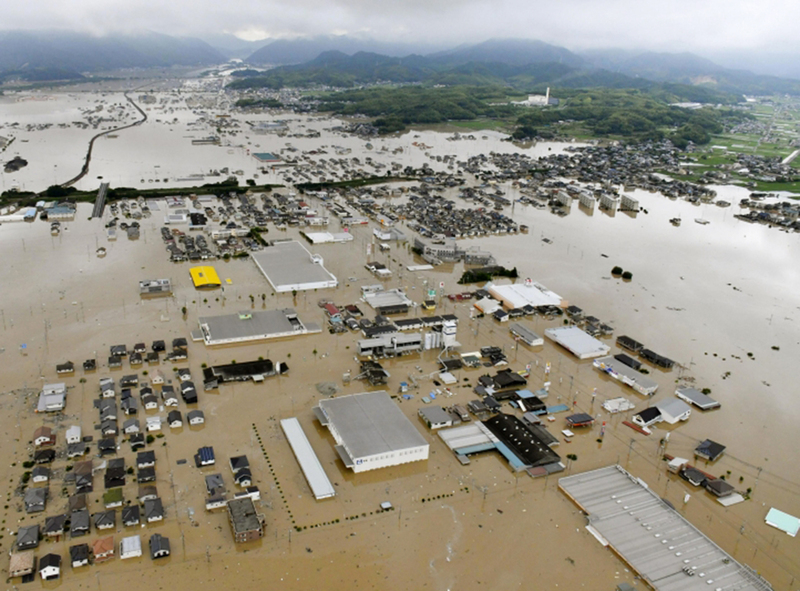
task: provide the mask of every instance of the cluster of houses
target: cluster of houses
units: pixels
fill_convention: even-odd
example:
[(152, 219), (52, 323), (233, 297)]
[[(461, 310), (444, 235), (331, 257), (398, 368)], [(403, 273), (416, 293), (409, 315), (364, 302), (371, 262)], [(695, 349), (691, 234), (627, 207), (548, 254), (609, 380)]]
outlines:
[[(235, 487), (231, 498), (222, 473), (205, 474), (206, 500), (205, 505), (206, 511), (227, 510), (235, 542), (246, 542), (255, 540), (263, 536), (265, 520), (264, 516), (256, 512), (255, 503), (260, 500), (260, 491), (254, 484), (249, 459), (244, 455), (229, 458), (229, 466)], [(195, 463), (198, 468), (214, 467), (217, 463), (212, 446), (200, 447), (195, 457)]]
[[(41, 544), (66, 538), (76, 541), (69, 549), (69, 559), (73, 570), (94, 563), (102, 563), (118, 555), (122, 560), (142, 556), (141, 535), (122, 536), (117, 545), (113, 534), (105, 535), (118, 530), (118, 524), (130, 532), (144, 524), (151, 525), (157, 524), (165, 519), (165, 510), (156, 486), (156, 453), (151, 450), (137, 452), (135, 466), (127, 466), (125, 458), (118, 457), (97, 463), (91, 459), (77, 461), (63, 472), (64, 488), (74, 488), (65, 507), (66, 511), (45, 517), (44, 522), (20, 527), (17, 532), (9, 570), (10, 577), (35, 577), (36, 564), (35, 551)], [(25, 489), (24, 500), (26, 513), (35, 515), (46, 511), (49, 495), (50, 468), (37, 464), (31, 473), (31, 481), (35, 486)], [(39, 559), (38, 571), (42, 579), (47, 580), (61, 577), (62, 556), (51, 552)], [(154, 532), (149, 539), (150, 557), (155, 559), (170, 555), (169, 539)], [(51, 450), (56, 440), (49, 427), (39, 427), (34, 434), (34, 446)], [(94, 511), (89, 499), (99, 484), (95, 477), (102, 471), (102, 494), (97, 500), (102, 503), (102, 509)], [(137, 502), (126, 502), (124, 490), (128, 480), (134, 481), (138, 488)], [(79, 427), (67, 428), (68, 446), (82, 441)], [(93, 527), (99, 537), (91, 542), (77, 542), (79, 538), (91, 535)]]
[[(165, 353), (164, 359), (171, 362), (185, 361), (188, 357), (188, 344), (187, 339), (180, 337), (172, 340), (172, 350), (166, 354), (166, 342), (162, 340), (153, 341), (149, 351), (146, 344), (142, 342), (136, 343), (130, 351), (125, 344), (111, 345), (106, 365), (110, 369), (121, 369), (126, 358), (131, 368), (142, 368), (145, 362), (150, 366), (158, 365), (161, 360), (161, 354)], [(56, 365), (56, 374), (65, 376), (75, 374), (75, 364), (70, 361)], [(99, 368), (97, 359), (88, 359), (83, 362), (83, 372), (93, 372)]]

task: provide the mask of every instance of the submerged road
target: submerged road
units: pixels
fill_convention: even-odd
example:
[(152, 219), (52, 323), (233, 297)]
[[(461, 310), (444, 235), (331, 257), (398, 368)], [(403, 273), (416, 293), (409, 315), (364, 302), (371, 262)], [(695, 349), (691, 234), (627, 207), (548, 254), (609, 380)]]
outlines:
[(147, 120), (147, 115), (130, 97), (126, 91), (124, 95), (130, 104), (142, 115), (141, 119), (133, 123), (101, 132), (91, 138), (89, 144), (84, 164), (79, 174), (61, 185), (63, 187), (70, 187), (86, 175), (89, 170), (94, 142), (102, 136), (137, 126), (143, 123)]

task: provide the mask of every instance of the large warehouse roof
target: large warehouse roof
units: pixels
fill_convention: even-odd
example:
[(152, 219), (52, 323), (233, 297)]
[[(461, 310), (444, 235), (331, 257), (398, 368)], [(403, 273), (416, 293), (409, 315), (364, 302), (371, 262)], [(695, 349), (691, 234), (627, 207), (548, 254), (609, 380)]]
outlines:
[(500, 300), (508, 308), (521, 308), (527, 305), (531, 305), (535, 307), (549, 305), (562, 306), (562, 297), (551, 291), (542, 285), (535, 282), (526, 280), (526, 282), (506, 285), (498, 285), (488, 284), (485, 288), (494, 298)]
[(587, 513), (590, 526), (598, 539), (606, 543), (641, 575), (648, 584), (658, 591), (706, 591), (724, 588), (740, 591), (764, 591), (772, 589), (769, 583), (726, 553), (692, 525), (645, 484), (618, 466), (610, 466), (600, 469), (559, 479), (559, 487)]
[(354, 459), (429, 445), (425, 439), (402, 412), (385, 391), (377, 391), (320, 400), (319, 407), (341, 437), (344, 447)]
[(326, 270), (321, 256), (312, 254), (297, 241), (290, 241), (275, 244), (250, 256), (275, 290), (280, 293), (295, 290), (299, 291), (335, 287), (339, 284), (336, 277)]

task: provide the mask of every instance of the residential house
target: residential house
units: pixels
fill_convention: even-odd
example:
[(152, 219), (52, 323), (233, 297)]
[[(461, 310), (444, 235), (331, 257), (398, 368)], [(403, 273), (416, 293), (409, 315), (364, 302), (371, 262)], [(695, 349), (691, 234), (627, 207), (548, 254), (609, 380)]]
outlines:
[(24, 550), (39, 547), (39, 539), (40, 527), (37, 523), (36, 525), (26, 526), (20, 526), (17, 532), (16, 544), (17, 550)]
[(37, 464), (51, 463), (55, 459), (56, 453), (54, 449), (43, 449), (41, 450), (37, 450), (34, 454), (33, 461)]
[(95, 540), (92, 546), (92, 555), (93, 553), (95, 563), (101, 563), (113, 559), (115, 552), (114, 536), (108, 536), (106, 537)]
[(225, 487), (222, 475), (218, 473), (219, 474), (214, 474), (205, 476), (205, 483), (208, 495), (211, 496), (215, 496), (225, 492)]
[(140, 523), (140, 509), (139, 505), (130, 505), (123, 508), (122, 513), (122, 522), (124, 526), (129, 527), (137, 525)]
[(62, 559), (60, 555), (52, 553), (48, 553), (39, 560), (39, 572), (42, 580), (54, 580), (60, 578), (61, 565)]
[(663, 421), (669, 424), (675, 424), (680, 421), (686, 421), (690, 416), (692, 411), (688, 404), (677, 398), (660, 400), (655, 405), (659, 409)]
[(28, 551), (12, 553), (11, 552), (8, 572), (10, 578), (22, 577), (30, 575), (34, 572), (35, 564), (35, 554), (33, 550)]
[(88, 565), (89, 563), (89, 547), (87, 543), (75, 544), (77, 545), (70, 546), (69, 550), (71, 565), (73, 569)]
[(162, 391), (161, 393), (163, 402), (165, 406), (178, 406), (178, 398), (175, 392), (174, 386), (167, 384), (162, 387)]
[(68, 361), (62, 364), (57, 364), (56, 367), (57, 374), (61, 375), (66, 374), (70, 374), (74, 372), (74, 362)]
[(195, 456), (195, 462), (198, 467), (203, 466), (207, 466), (215, 464), (215, 458), (213, 448), (209, 446), (198, 448), (198, 452)]
[(141, 353), (134, 352), (130, 354), (129, 358), (129, 362), (132, 367), (137, 367), (143, 365), (144, 358)]
[(194, 426), (203, 424), (205, 420), (203, 411), (199, 410), (192, 410), (187, 413), (187, 419), (190, 426)]
[(140, 535), (135, 535), (123, 538), (120, 544), (120, 559), (127, 559), (141, 556), (142, 554)]
[(107, 419), (102, 421), (101, 422), (101, 432), (103, 436), (110, 437), (116, 437), (119, 431), (118, 426), (115, 419)]
[(234, 480), (237, 485), (241, 487), (249, 487), (252, 483), (252, 476), (249, 468), (245, 468), (238, 471), (235, 476)]
[(697, 446), (694, 451), (695, 457), (699, 457), (711, 462), (712, 462), (719, 458), (727, 447), (707, 438)]
[(129, 388), (138, 386), (139, 381), (138, 374), (130, 374), (122, 377), (120, 381), (120, 387), (125, 388), (125, 387)]
[(56, 540), (60, 540), (60, 538), (65, 532), (65, 527), (67, 518), (67, 514), (62, 514), (58, 515), (52, 516), (46, 518), (45, 521), (43, 535), (47, 538), (52, 538)]
[(249, 497), (243, 497), (230, 500), (227, 505), (231, 527), (233, 531), (235, 542), (239, 543), (252, 541), (263, 537), (263, 528), (264, 516), (257, 513), (253, 500)]
[(108, 367), (111, 369), (118, 369), (122, 367), (122, 356), (112, 355), (108, 357)]
[(70, 514), (74, 511), (82, 510), (87, 508), (88, 504), (87, 499), (87, 495), (84, 493), (77, 493), (70, 496), (68, 500), (68, 510)]
[(141, 398), (143, 408), (147, 411), (152, 410), (156, 410), (158, 407), (158, 399), (155, 394), (146, 394)]
[(31, 472), (31, 481), (35, 484), (45, 483), (49, 481), (50, 477), (50, 469), (44, 466), (35, 466)]
[(156, 559), (169, 556), (170, 552), (170, 546), (169, 539), (155, 532), (150, 538), (149, 543), (151, 559), (156, 560)]
[(52, 429), (46, 426), (40, 426), (34, 431), (33, 438), (34, 447), (50, 446), (55, 444), (55, 438)]
[(162, 427), (161, 422), (161, 417), (156, 416), (152, 417), (146, 417), (146, 428), (148, 432), (156, 431), (160, 431)]
[(140, 424), (138, 419), (134, 418), (130, 418), (123, 422), (123, 432), (126, 434), (132, 434), (140, 432)]
[(177, 374), (181, 382), (187, 382), (192, 380), (190, 369), (186, 368), (180, 368), (177, 370)]
[(168, 413), (167, 420), (170, 428), (176, 429), (183, 427), (183, 421), (181, 413), (177, 410), (173, 410)]
[(137, 400), (131, 396), (131, 397), (121, 399), (121, 408), (125, 415), (129, 416), (138, 414), (139, 404)]
[(103, 502), (106, 509), (112, 509), (123, 506), (124, 501), (124, 497), (122, 488), (114, 488), (106, 491), (103, 495)]
[(723, 479), (716, 479), (712, 480), (707, 480), (704, 486), (711, 494), (717, 497), (723, 497), (731, 495), (735, 492), (735, 487)]
[(99, 530), (114, 528), (116, 527), (116, 511), (112, 509), (96, 513), (93, 517), (95, 528)]
[(655, 406), (648, 407), (637, 413), (632, 416), (632, 422), (644, 428), (648, 427), (662, 421), (661, 411)]
[(156, 460), (156, 456), (154, 451), (149, 450), (137, 453), (137, 468), (141, 469), (142, 468), (151, 467), (155, 466)]
[(235, 456), (230, 458), (229, 462), (231, 470), (234, 475), (241, 470), (249, 467), (249, 461), (245, 455), (241, 455), (239, 456)]
[(110, 347), (110, 355), (115, 356), (123, 357), (128, 355), (128, 353), (126, 345), (114, 345)]
[(82, 435), (81, 426), (70, 426), (66, 431), (65, 436), (67, 444), (72, 444), (81, 442)]
[(70, 536), (73, 538), (88, 534), (90, 530), (90, 515), (88, 509), (83, 509), (72, 511), (70, 517)]
[(68, 443), (66, 453), (68, 459), (72, 459), (84, 456), (88, 451), (88, 447), (86, 443), (81, 441), (74, 443)]
[(144, 502), (144, 516), (147, 522), (151, 523), (163, 520), (164, 516), (164, 511), (162, 502), (160, 498), (155, 498)]
[(137, 476), (137, 482), (140, 484), (150, 482), (154, 482), (156, 479), (156, 472), (154, 467), (147, 467), (139, 469)]
[(46, 502), (48, 494), (48, 488), (28, 488), (24, 494), (24, 503), (26, 512), (30, 514), (40, 512), (45, 510)]
[(135, 433), (130, 436), (129, 441), (132, 452), (142, 448), (146, 445), (145, 435), (142, 433)]
[(160, 385), (164, 384), (165, 379), (162, 370), (157, 369), (152, 372), (151, 376), (151, 380), (153, 385)]
[(153, 485), (148, 485), (144, 486), (139, 486), (138, 491), (138, 497), (139, 503), (143, 504), (145, 501), (152, 500), (158, 498), (158, 494), (157, 487)]
[(109, 438), (104, 438), (98, 441), (98, 449), (101, 456), (112, 454), (115, 454), (117, 449), (115, 439), (108, 437)]

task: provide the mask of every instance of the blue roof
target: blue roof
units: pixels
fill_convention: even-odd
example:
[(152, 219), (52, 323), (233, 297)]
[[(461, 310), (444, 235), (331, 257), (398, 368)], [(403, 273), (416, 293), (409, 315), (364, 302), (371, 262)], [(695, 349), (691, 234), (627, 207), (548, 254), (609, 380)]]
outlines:
[(515, 470), (519, 470), (524, 469), (527, 465), (520, 460), (511, 450), (507, 445), (502, 442), (496, 442), (495, 446), (498, 450), (509, 462)]
[(212, 447), (207, 446), (199, 449), (198, 454), (202, 462), (203, 461), (214, 460), (214, 452)]
[(568, 411), (569, 409), (570, 408), (566, 405), (562, 404), (561, 405), (551, 406), (552, 407), (547, 407), (547, 413), (550, 414), (558, 413)]
[(464, 455), (482, 452), (491, 450), (496, 448), (495, 443), (481, 443), (483, 444), (478, 444), (461, 448), (458, 448), (453, 451), (460, 455)]
[(531, 391), (526, 389), (521, 389), (523, 390), (518, 390), (516, 393), (519, 397), (523, 399), (532, 398), (534, 395)]

